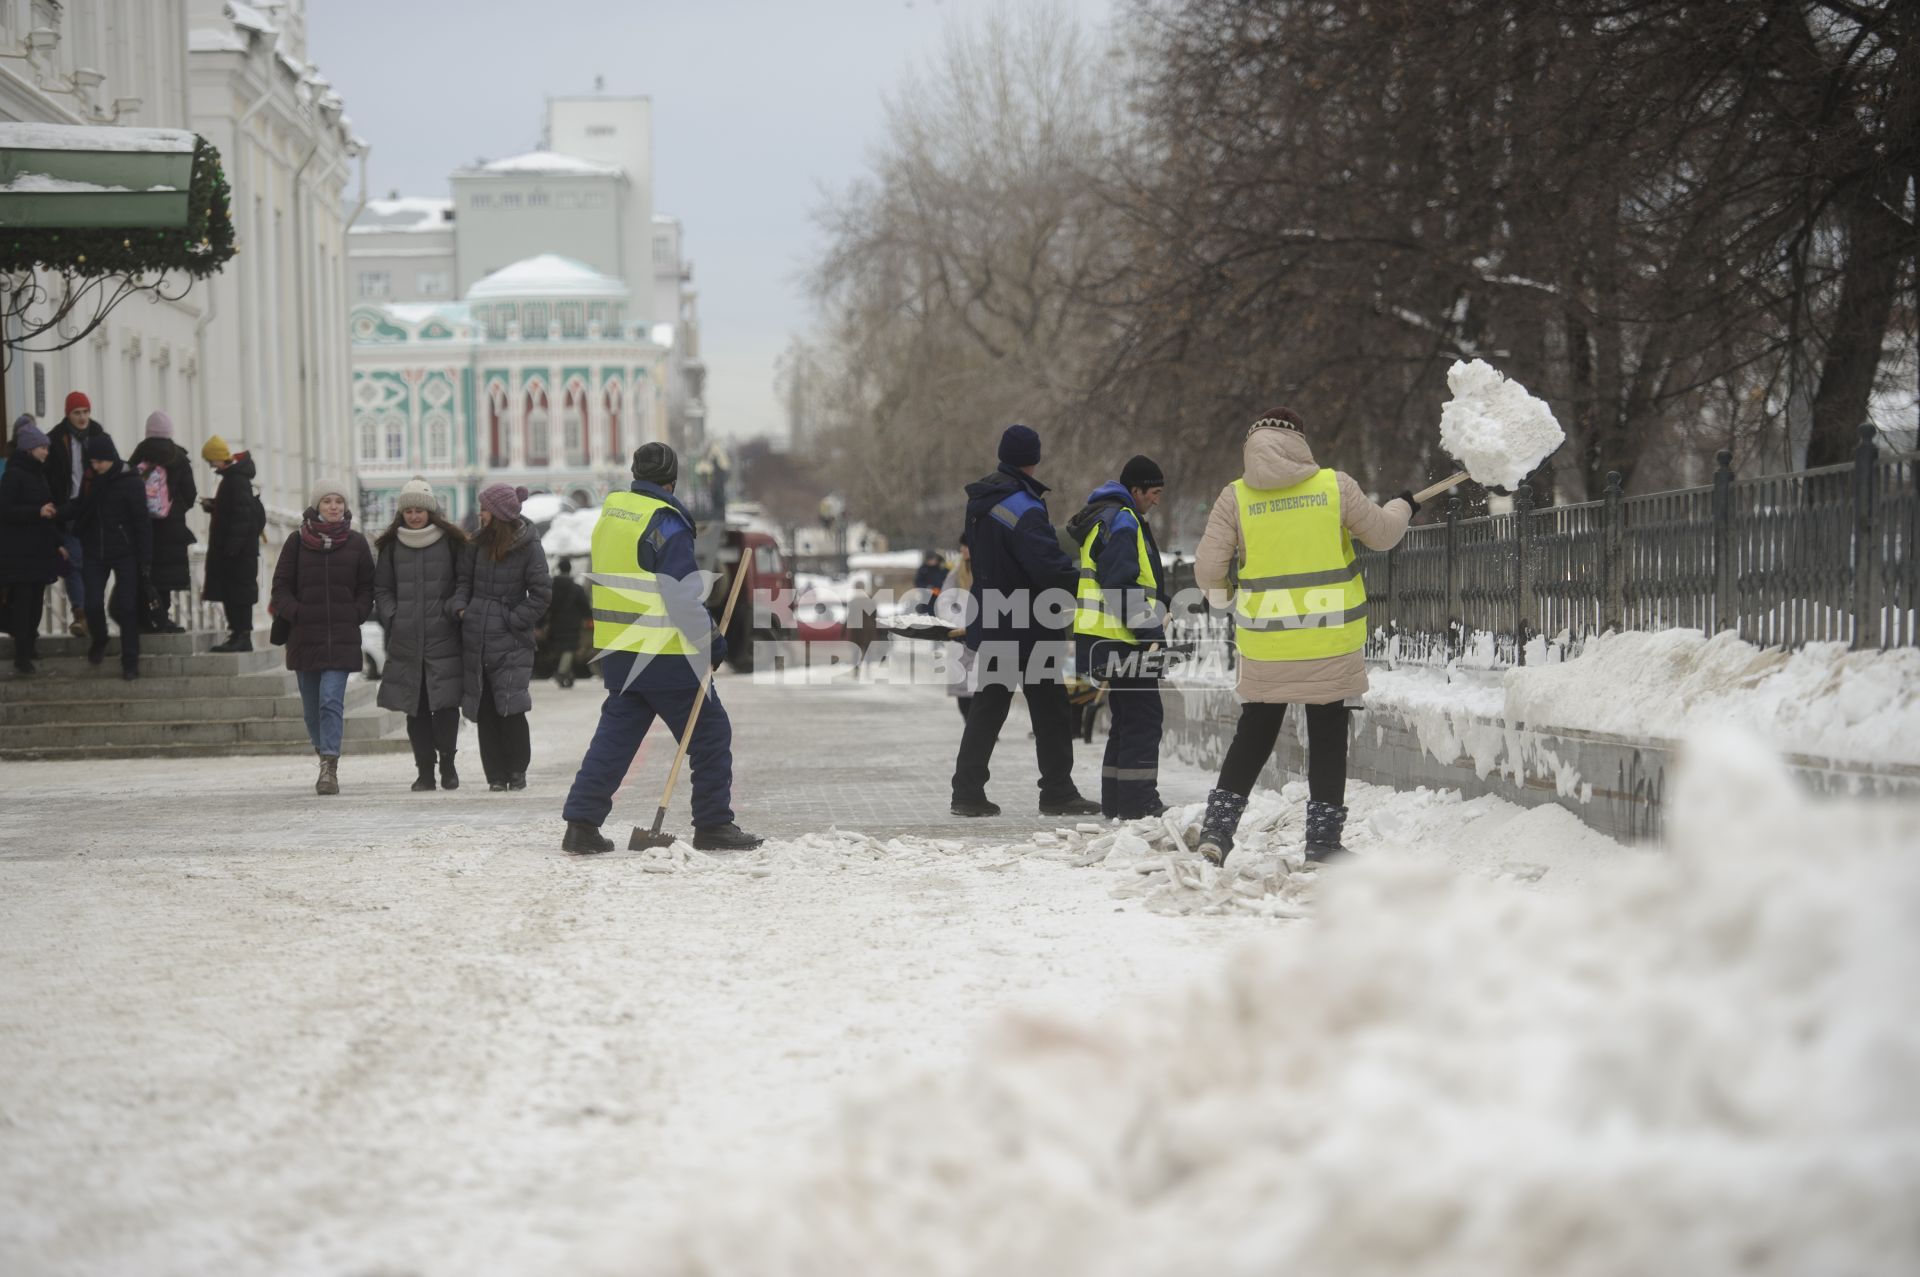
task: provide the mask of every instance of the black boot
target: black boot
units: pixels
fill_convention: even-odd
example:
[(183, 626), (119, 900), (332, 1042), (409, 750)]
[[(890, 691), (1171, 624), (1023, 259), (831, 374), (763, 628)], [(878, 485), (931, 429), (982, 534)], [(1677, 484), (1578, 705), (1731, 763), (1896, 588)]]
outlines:
[(950, 808), (950, 814), (962, 817), (994, 817), (1001, 814), (1001, 808), (983, 796), (965, 797), (957, 795), (953, 798)]
[(226, 653), (249, 652), (254, 651), (250, 633), (235, 633), (225, 642), (212, 646), (209, 650), (214, 653)]
[(749, 834), (739, 828), (737, 824), (729, 822), (725, 824), (702, 828), (696, 827), (692, 846), (697, 850), (712, 851), (742, 851), (756, 848), (764, 842), (763, 838)]
[(440, 755), (439, 763), (440, 769), (440, 785), (443, 790), (457, 790), (461, 784), (454, 762), (455, 755), (451, 750)]
[(1099, 816), (1101, 812), (1100, 805), (1075, 793), (1068, 797), (1049, 799), (1043, 798), (1039, 805), (1039, 814), (1047, 816)]
[(1217, 788), (1209, 792), (1197, 851), (1215, 866), (1223, 865), (1234, 844), (1234, 835), (1248, 801), (1246, 796), (1226, 790)]
[(410, 787), (412, 792), (431, 792), (437, 787), (431, 765), (423, 769), (419, 770), (416, 781)]
[(601, 834), (598, 826), (579, 821), (568, 821), (561, 848), (565, 852), (577, 854), (589, 854), (615, 850), (615, 843)]
[(1306, 816), (1306, 860), (1317, 864), (1346, 857), (1352, 854), (1343, 845), (1341, 839), (1348, 812), (1346, 807), (1318, 801), (1309, 801)]
[(507, 778), (506, 788), (510, 790), (523, 790), (528, 786), (524, 771), (511, 773)]

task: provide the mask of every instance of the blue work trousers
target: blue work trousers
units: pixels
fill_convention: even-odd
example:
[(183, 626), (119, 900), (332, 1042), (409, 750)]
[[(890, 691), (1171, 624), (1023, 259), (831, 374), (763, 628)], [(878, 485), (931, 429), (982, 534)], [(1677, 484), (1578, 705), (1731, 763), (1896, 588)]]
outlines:
[[(617, 683), (609, 688), (596, 732), (567, 797), (563, 819), (602, 826), (610, 815), (615, 795), (623, 783), (641, 745), (657, 717), (673, 734), (665, 743), (667, 750), (677, 749), (698, 692), (698, 686), (621, 690)], [(688, 749), (693, 823), (697, 829), (730, 824), (735, 817), (730, 804), (732, 767), (730, 721), (716, 691), (710, 689)], [(651, 794), (646, 797), (650, 808), (657, 805), (657, 797)]]

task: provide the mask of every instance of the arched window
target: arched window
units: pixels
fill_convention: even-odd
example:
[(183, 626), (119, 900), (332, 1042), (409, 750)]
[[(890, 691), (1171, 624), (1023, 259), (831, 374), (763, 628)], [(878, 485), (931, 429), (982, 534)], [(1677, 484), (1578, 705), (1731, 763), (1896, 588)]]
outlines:
[(525, 443), (527, 464), (531, 466), (547, 466), (550, 461), (550, 403), (544, 384), (536, 380), (528, 384), (525, 397)]
[(383, 420), (385, 447), (384, 459), (389, 462), (404, 462), (406, 458), (406, 422), (404, 416), (396, 412), (389, 412)]
[(565, 397), (563, 411), (563, 436), (567, 465), (581, 467), (589, 465), (589, 413), (586, 387), (577, 380), (569, 382)]
[(603, 392), (606, 423), (607, 456), (616, 462), (624, 457), (627, 451), (622, 436), (622, 418), (623, 396), (622, 384), (617, 378), (606, 383)]
[(595, 505), (595, 499), (592, 491), (584, 487), (575, 487), (569, 493), (569, 498), (578, 508), (585, 509)]
[(364, 463), (372, 463), (378, 461), (380, 456), (380, 435), (378, 418), (372, 413), (363, 412), (357, 415), (359, 459)]
[(452, 420), (445, 411), (436, 410), (429, 413), (424, 424), (426, 453), (428, 464), (443, 466), (451, 464), (452, 456)]
[(508, 443), (508, 403), (507, 392), (500, 382), (492, 382), (489, 387), (488, 395), (489, 449), (489, 466), (496, 469), (508, 466), (510, 462)]

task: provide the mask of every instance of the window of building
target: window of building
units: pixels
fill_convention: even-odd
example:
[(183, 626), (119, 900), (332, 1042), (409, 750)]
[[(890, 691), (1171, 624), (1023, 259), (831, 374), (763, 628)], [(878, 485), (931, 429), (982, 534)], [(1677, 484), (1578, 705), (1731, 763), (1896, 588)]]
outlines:
[(589, 137), (610, 137), (616, 133), (616, 127), (612, 125), (601, 124), (588, 126), (586, 132)]
[(582, 194), (581, 199), (582, 206), (586, 208), (597, 208), (604, 207), (606, 198), (604, 192), (587, 192)]
[(563, 336), (570, 340), (577, 340), (585, 337), (584, 308), (578, 303), (562, 303), (556, 306), (556, 312)]
[(589, 420), (586, 388), (577, 380), (568, 385), (563, 411), (563, 440), (567, 463), (572, 466), (583, 467), (589, 464)]
[(365, 463), (373, 463), (379, 459), (380, 447), (380, 438), (377, 418), (370, 414), (359, 414), (357, 423), (358, 427), (358, 451), (360, 460)]
[(420, 271), (417, 275), (417, 290), (422, 296), (435, 297), (448, 295), (449, 290), (449, 279), (446, 271)]
[(508, 402), (506, 389), (498, 382), (492, 382), (488, 391), (489, 465), (493, 468), (501, 468), (510, 465), (508, 447)]
[(523, 336), (532, 339), (542, 339), (547, 336), (549, 307), (543, 303), (530, 303), (525, 306), (525, 315), (523, 321)]
[(384, 420), (385, 452), (385, 459), (390, 462), (404, 462), (406, 454), (406, 426), (405, 419), (397, 413), (389, 413)]
[(521, 204), (521, 194), (508, 192), (500, 195), (499, 203), (502, 208), (518, 208)]
[(487, 208), (491, 206), (492, 200), (491, 195), (486, 193), (474, 193), (469, 196), (469, 208)]
[(578, 207), (580, 197), (574, 192), (559, 192), (555, 198), (555, 207), (570, 209)]
[(386, 298), (390, 292), (390, 276), (388, 271), (361, 271), (358, 276), (359, 295), (366, 299)]
[(546, 207), (549, 203), (549, 196), (547, 192), (541, 191), (536, 191), (526, 195), (526, 204), (530, 207)]
[(653, 254), (656, 267), (671, 265), (673, 259), (672, 254), (671, 240), (669, 236), (662, 235), (654, 237)]
[(451, 417), (445, 411), (433, 411), (427, 416), (424, 423), (426, 452), (429, 464), (443, 466), (452, 464), (452, 439), (453, 431)]
[(526, 422), (526, 459), (529, 466), (547, 466), (550, 460), (550, 411), (547, 393), (540, 383), (534, 382), (527, 388), (525, 400)]

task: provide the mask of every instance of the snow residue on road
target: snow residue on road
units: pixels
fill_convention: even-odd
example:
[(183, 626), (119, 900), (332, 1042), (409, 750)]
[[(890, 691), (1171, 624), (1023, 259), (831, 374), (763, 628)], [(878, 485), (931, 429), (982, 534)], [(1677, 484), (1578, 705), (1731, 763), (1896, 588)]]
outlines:
[(1785, 752), (1848, 760), (1920, 764), (1920, 650), (1854, 651), (1841, 643), (1816, 643), (1792, 652), (1754, 646), (1725, 631), (1710, 637), (1697, 630), (1604, 635), (1590, 640), (1577, 658), (1555, 665), (1515, 668), (1504, 676), (1504, 717), (1534, 727), (1548, 726), (1677, 740), (1705, 726), (1732, 726), (1752, 731)]
[(1448, 385), (1454, 397), (1443, 407), (1440, 430), (1442, 447), (1465, 467), (1475, 480), (1489, 486), (1514, 487), (1564, 440), (1564, 434), (1546, 404), (1481, 360), (1454, 362), (1448, 373)]
[(1269, 1272), (1524, 1275), (1543, 1273), (1902, 1274), (1920, 1270), (1920, 1090), (1920, 1028), (1911, 1015), (1909, 973), (1920, 965), (1920, 860), (1910, 855), (1913, 813), (1806, 801), (1776, 760), (1743, 737), (1705, 742), (1675, 793), (1672, 854), (1623, 860), (1573, 894), (1474, 880), (1422, 858), (1378, 857), (1331, 875), (1318, 918), (1239, 951), (1212, 985), (1103, 1019), (1024, 1013), (1003, 1017), (964, 1070), (923, 1078), (848, 1106), (802, 1176), (734, 1183), (674, 1232), (620, 1257), (608, 1270), (654, 1274), (903, 1272), (948, 1274)]

